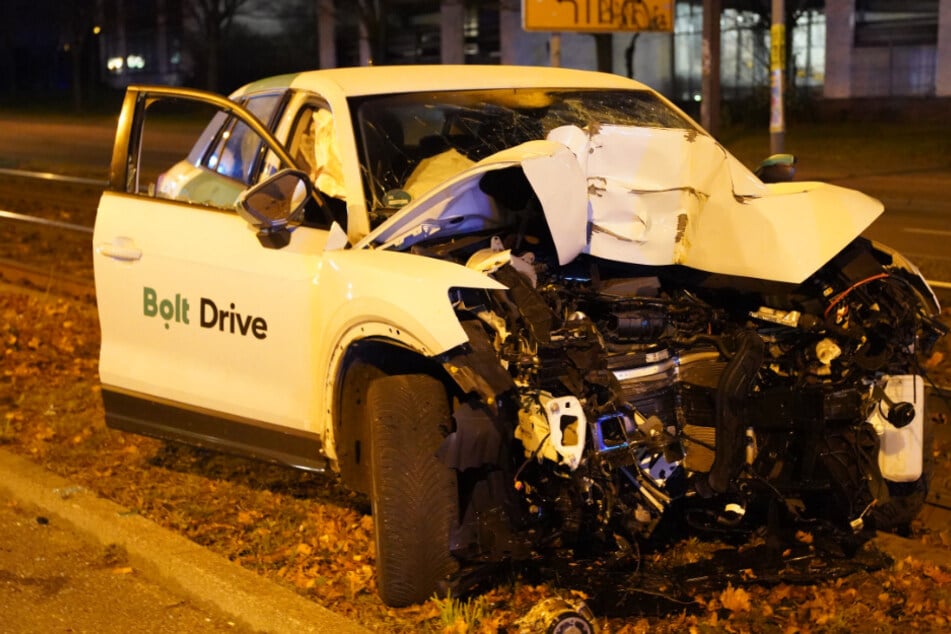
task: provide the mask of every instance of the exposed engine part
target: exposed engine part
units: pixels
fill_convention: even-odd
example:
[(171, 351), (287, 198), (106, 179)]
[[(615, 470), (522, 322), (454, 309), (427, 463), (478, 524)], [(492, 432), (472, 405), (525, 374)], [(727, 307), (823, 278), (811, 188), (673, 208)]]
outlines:
[(714, 493), (725, 493), (728, 489), (740, 466), (743, 448), (744, 408), (745, 402), (751, 391), (758, 371), (764, 359), (765, 349), (762, 338), (755, 331), (743, 330), (737, 334), (738, 345), (734, 357), (727, 365), (718, 386), (716, 401), (717, 414), (716, 423), (718, 441), (713, 465), (706, 481)]
[(517, 621), (519, 632), (554, 634), (596, 634), (598, 630), (594, 616), (588, 606), (583, 602), (575, 606), (562, 598), (557, 597), (543, 600), (532, 607), (528, 613)]
[(881, 449), (878, 461), (883, 477), (894, 482), (912, 482), (920, 478), (923, 469), (922, 450), (924, 443), (924, 383), (919, 376), (911, 375), (887, 376), (883, 387), (875, 386), (872, 391), (882, 399), (872, 411), (868, 420), (880, 437)]
[(620, 450), (624, 450), (630, 447), (633, 436), (637, 429), (631, 417), (621, 412), (616, 412), (605, 414), (591, 424), (592, 432), (591, 437), (594, 450), (604, 455), (609, 455)]
[(842, 355), (842, 348), (834, 341), (828, 338), (824, 338), (815, 344), (815, 357), (823, 366), (828, 366), (836, 359)]
[(611, 316), (611, 325), (613, 333), (617, 339), (624, 341), (650, 341), (655, 340), (661, 336), (667, 327), (667, 318), (661, 311), (629, 311), (621, 313), (616, 313)]
[[(703, 508), (710, 530), (738, 530), (763, 518), (765, 505), (776, 504), (787, 521), (830, 522), (847, 534), (868, 529), (871, 509), (888, 502), (887, 482), (910, 482), (921, 476), (921, 409), (916, 355), (941, 334), (917, 306), (903, 281), (887, 273), (858, 246), (799, 286), (734, 286), (676, 270), (655, 276), (582, 257), (561, 267), (530, 233), (492, 241), (483, 261), (500, 263), (490, 274), (508, 288), (456, 302), (486, 331), (500, 366), (512, 379), (513, 435), (516, 440), (515, 490), (529, 530), (546, 532), (558, 546), (601, 543), (608, 547), (651, 535), (672, 508)], [(512, 251), (498, 261), (502, 244), (533, 244), (533, 252)], [(919, 456), (917, 462), (897, 449), (902, 443)]]
[(575, 396), (555, 397), (543, 391), (535, 398), (525, 395), (519, 413), (519, 423), (515, 430), (515, 437), (521, 441), (525, 449), (526, 457), (539, 460), (546, 459), (573, 470), (579, 465), (585, 445), (586, 431), (586, 422), (582, 407)]

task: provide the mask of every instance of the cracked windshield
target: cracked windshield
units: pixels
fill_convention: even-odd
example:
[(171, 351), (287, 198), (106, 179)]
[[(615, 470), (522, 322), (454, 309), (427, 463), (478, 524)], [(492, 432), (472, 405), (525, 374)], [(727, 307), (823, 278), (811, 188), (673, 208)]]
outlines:
[(550, 90), (532, 88), (518, 89), (416, 93), (358, 99), (353, 102), (366, 194), (373, 210), (373, 225), (379, 224), (394, 212), (434, 186), (463, 171), (488, 156), (528, 141), (545, 139), (549, 132), (563, 126), (623, 125), (640, 127), (694, 129), (689, 121), (654, 95), (646, 91)]

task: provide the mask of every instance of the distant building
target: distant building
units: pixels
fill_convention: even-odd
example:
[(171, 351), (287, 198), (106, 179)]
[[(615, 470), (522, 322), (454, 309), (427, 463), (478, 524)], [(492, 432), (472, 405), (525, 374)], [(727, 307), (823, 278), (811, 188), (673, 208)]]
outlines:
[[(790, 34), (790, 85), (827, 98), (951, 96), (951, 0), (786, 0), (786, 6), (797, 10), (798, 18)], [(308, 66), (372, 63), (481, 63), (550, 64), (551, 33), (522, 31), (519, 0), (393, 0), (377, 5), (388, 7), (378, 33), (369, 33), (356, 17), (355, 4), (334, 0), (313, 0), (308, 17), (315, 24), (310, 37), (333, 32), (334, 42), (299, 44), (297, 56), (312, 50), (313, 63)], [(196, 71), (187, 51), (188, 27), (182, 11), (188, 0), (95, 0), (103, 29), (99, 40), (102, 79), (115, 86), (133, 82), (188, 83)], [(700, 100), (702, 0), (675, 1), (674, 33), (617, 33), (612, 36), (613, 72), (632, 75), (681, 103)], [(725, 0), (721, 23), (721, 95), (727, 101), (753, 96), (768, 85), (769, 25), (753, 8), (769, 7), (769, 2)], [(560, 36), (562, 66), (592, 69), (597, 67), (594, 39), (588, 34), (566, 32)], [(244, 22), (248, 29), (267, 9), (260, 4), (253, 20)], [(271, 21), (268, 31), (280, 28), (279, 22)], [(370, 39), (376, 45), (376, 57), (371, 52)]]
[(951, 96), (951, 0), (827, 0), (826, 5), (826, 52), (829, 60), (822, 93), (828, 98), (915, 96)]
[(177, 85), (186, 81), (192, 70), (188, 61), (183, 14), (183, 3), (190, 0), (96, 0), (96, 27), (98, 31), (100, 79), (111, 86), (119, 87), (134, 83), (149, 83)]
[[(823, 2), (786, 1), (787, 7), (815, 7), (801, 10), (796, 23), (787, 36), (791, 41), (791, 84), (827, 98), (876, 97), (951, 97), (951, 0), (827, 0)], [(679, 102), (700, 100), (702, 0), (678, 0), (675, 5), (674, 33), (615, 34), (614, 39), (614, 73), (627, 74), (627, 50), (634, 42), (633, 75)], [(770, 6), (768, 1), (756, 3), (725, 0), (721, 23), (721, 95), (727, 101), (748, 96), (757, 88), (768, 86), (769, 27), (756, 12), (740, 8), (753, 5)], [(596, 65), (590, 36), (578, 34), (562, 36), (562, 65), (592, 68)], [(545, 63), (547, 34), (529, 33), (519, 44), (513, 63)]]

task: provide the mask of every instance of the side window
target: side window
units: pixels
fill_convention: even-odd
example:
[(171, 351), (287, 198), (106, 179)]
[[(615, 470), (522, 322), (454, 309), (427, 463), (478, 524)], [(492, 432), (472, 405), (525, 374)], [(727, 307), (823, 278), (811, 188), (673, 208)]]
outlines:
[[(186, 192), (193, 187), (201, 172), (198, 163), (204, 154), (204, 150), (218, 135), (229, 116), (211, 105), (182, 99), (163, 98), (151, 102), (147, 105), (142, 118), (138, 123), (140, 139), (137, 156), (130, 156), (131, 177), (126, 187), (127, 192), (145, 196), (187, 200), (191, 201)], [(194, 202), (210, 202), (214, 204), (213, 200), (198, 200)]]
[[(263, 154), (264, 140), (236, 117), (209, 104), (184, 98), (164, 97), (153, 101), (148, 105), (140, 124), (140, 141), (138, 155), (129, 159), (134, 162), (132, 176), (126, 186), (127, 191), (140, 195), (171, 199), (223, 209), (232, 210), (239, 195), (256, 177)], [(279, 93), (252, 97), (244, 105), (265, 123), (278, 115), (283, 95)]]
[[(202, 165), (216, 173), (250, 185), (256, 172), (256, 166), (262, 151), (263, 142), (246, 124), (234, 117), (229, 117), (226, 124), (222, 126), (213, 147), (203, 156)], [(271, 123), (282, 100), (282, 94), (278, 93), (252, 97), (241, 104), (266, 125)]]
[(249, 183), (255, 160), (261, 147), (261, 141), (251, 130), (247, 125), (231, 116), (229, 123), (220, 136), (220, 142), (208, 158), (206, 166), (216, 173), (247, 184)]

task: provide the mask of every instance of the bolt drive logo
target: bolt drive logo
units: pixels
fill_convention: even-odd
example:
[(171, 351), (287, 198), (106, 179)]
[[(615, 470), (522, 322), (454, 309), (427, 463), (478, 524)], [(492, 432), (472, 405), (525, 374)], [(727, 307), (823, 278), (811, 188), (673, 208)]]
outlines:
[[(267, 337), (268, 322), (261, 316), (243, 315), (237, 311), (234, 302), (229, 304), (230, 310), (220, 309), (212, 299), (201, 297), (199, 303), (199, 327), (206, 329), (216, 329), (224, 333), (243, 336), (250, 334), (261, 341)], [(143, 287), (143, 315), (150, 318), (159, 317), (164, 320), (167, 331), (173, 322), (187, 326), (192, 325), (190, 313), (191, 305), (188, 299), (177, 292), (173, 297), (161, 298), (155, 289), (148, 287)]]

